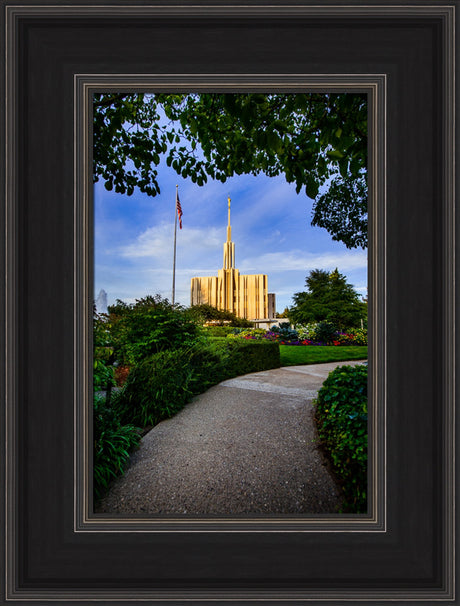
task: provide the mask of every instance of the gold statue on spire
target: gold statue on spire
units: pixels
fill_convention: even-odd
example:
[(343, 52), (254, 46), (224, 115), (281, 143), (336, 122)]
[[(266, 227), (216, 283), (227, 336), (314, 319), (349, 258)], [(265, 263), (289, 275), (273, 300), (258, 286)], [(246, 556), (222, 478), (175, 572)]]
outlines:
[(227, 242), (230, 242), (231, 240), (231, 232), (230, 215), (231, 199), (232, 198), (228, 197), (228, 217), (227, 236)]

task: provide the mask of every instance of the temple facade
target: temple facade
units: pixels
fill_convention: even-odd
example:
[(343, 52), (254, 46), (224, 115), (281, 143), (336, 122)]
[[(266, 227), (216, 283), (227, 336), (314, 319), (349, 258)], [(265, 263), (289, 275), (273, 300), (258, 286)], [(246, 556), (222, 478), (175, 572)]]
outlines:
[(235, 245), (231, 240), (230, 205), (232, 201), (228, 197), (228, 215), (227, 238), (223, 248), (223, 267), (218, 271), (218, 276), (204, 277), (194, 277), (191, 281), (191, 305), (208, 304), (221, 310), (227, 310), (240, 317), (252, 320), (265, 318), (274, 317), (275, 294), (268, 294), (268, 283), (266, 274), (241, 275), (235, 267)]

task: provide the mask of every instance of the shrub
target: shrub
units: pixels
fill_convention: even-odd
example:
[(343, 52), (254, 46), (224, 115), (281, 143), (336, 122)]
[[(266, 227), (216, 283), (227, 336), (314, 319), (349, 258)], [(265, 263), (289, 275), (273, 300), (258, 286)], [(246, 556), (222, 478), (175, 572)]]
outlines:
[(276, 325), (272, 326), (269, 332), (270, 336), (274, 334), (279, 336), (283, 341), (298, 341), (299, 337), (298, 332), (290, 327), (289, 322), (284, 322), (277, 326)]
[(345, 498), (344, 512), (365, 513), (367, 508), (367, 365), (338, 367), (330, 373), (319, 392), (315, 404), (315, 416), (320, 439), (332, 463), (333, 469), (342, 485)]
[(155, 425), (162, 420), (170, 417), (182, 409), (190, 396), (189, 385), (191, 378), (191, 367), (189, 363), (187, 350), (180, 350), (159, 352), (142, 361), (131, 370), (123, 390), (113, 403), (122, 423), (131, 423), (143, 427), (150, 425)]
[(112, 480), (123, 472), (129, 459), (129, 453), (138, 443), (141, 437), (138, 429), (131, 425), (122, 425), (118, 416), (114, 410), (106, 405), (104, 397), (94, 397), (94, 424), (94, 496), (95, 500), (100, 498)]
[(149, 296), (139, 300), (134, 304), (126, 304), (119, 300), (115, 306), (109, 306), (109, 312), (110, 332), (115, 352), (118, 359), (123, 365), (135, 365), (153, 354), (193, 344), (200, 335), (200, 328), (189, 315), (188, 311), (177, 305), (173, 305), (158, 295), (154, 297)]
[(229, 378), (253, 372), (257, 372), (279, 367), (280, 365), (280, 353), (278, 343), (269, 341), (233, 340), (228, 339), (219, 345), (221, 355), (223, 359), (225, 378)]
[(113, 367), (109, 365), (103, 348), (95, 348), (94, 352), (93, 369), (93, 385), (94, 391), (105, 391), (110, 386), (115, 385)]
[(249, 320), (237, 316), (233, 313), (227, 310), (222, 310), (207, 304), (193, 305), (189, 309), (189, 313), (194, 320), (199, 323), (204, 324), (207, 322), (212, 322), (218, 325), (228, 325), (234, 327), (252, 327), (253, 323)]
[(333, 324), (326, 322), (320, 322), (316, 325), (314, 337), (315, 341), (327, 344), (332, 343), (337, 333), (337, 329)]
[(363, 346), (368, 344), (367, 330), (365, 329), (358, 329), (353, 332), (354, 339), (354, 344), (357, 345)]
[(246, 373), (259, 371), (280, 366), (280, 356), (278, 343), (250, 342), (220, 338), (210, 339), (207, 344), (198, 344), (190, 348), (158, 353), (145, 360), (131, 370), (123, 390), (114, 399), (113, 405), (123, 423), (131, 423), (139, 426), (154, 425), (178, 412), (191, 398), (223, 380)]
[(315, 340), (316, 328), (318, 323), (314, 322), (304, 325), (296, 325), (296, 329), (300, 340)]
[(191, 369), (191, 377), (189, 387), (191, 395), (196, 395), (202, 393), (225, 378), (224, 359), (221, 352), (222, 344), (226, 342), (225, 336), (211, 339), (205, 344), (198, 344), (188, 350), (188, 363)]
[(212, 386), (226, 379), (248, 373), (261, 371), (280, 366), (279, 344), (266, 342), (240, 340), (232, 340), (224, 338), (212, 338), (205, 344), (198, 344), (184, 352), (191, 372), (190, 380), (187, 387), (188, 391), (193, 395), (201, 393)]
[(229, 334), (229, 336), (233, 336), (244, 339), (261, 340), (265, 337), (266, 331), (263, 329), (252, 328), (250, 329), (244, 329), (236, 331), (236, 330)]
[(290, 322), (286, 321), (288, 322), (280, 322), (279, 325), (273, 325), (271, 329), (272, 331), (277, 332), (281, 332), (290, 330), (291, 327)]
[(207, 326), (203, 327), (203, 332), (205, 336), (216, 337), (225, 337), (230, 334), (235, 334), (235, 331), (238, 331), (239, 329), (229, 325), (223, 326), (215, 325), (217, 326)]
[(109, 346), (110, 338), (107, 317), (102, 314), (98, 314), (94, 307), (93, 312), (93, 385), (94, 391), (102, 391), (115, 384), (112, 364), (113, 362), (113, 349)]

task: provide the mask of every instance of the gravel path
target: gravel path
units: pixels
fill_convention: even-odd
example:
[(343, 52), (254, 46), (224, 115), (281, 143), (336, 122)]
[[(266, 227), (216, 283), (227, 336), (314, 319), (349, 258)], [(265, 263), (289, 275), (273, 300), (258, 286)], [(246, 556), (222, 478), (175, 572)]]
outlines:
[(338, 365), (355, 364), (361, 362), (342, 362), (305, 366), (287, 367), (247, 375), (222, 382), (196, 398), (174, 417), (160, 423), (144, 436), (137, 451), (133, 455), (127, 472), (113, 484), (108, 494), (98, 505), (95, 513), (150, 514), (237, 514), (262, 513), (266, 514), (335, 513), (341, 502), (339, 491), (317, 446), (312, 401), (330, 371)]

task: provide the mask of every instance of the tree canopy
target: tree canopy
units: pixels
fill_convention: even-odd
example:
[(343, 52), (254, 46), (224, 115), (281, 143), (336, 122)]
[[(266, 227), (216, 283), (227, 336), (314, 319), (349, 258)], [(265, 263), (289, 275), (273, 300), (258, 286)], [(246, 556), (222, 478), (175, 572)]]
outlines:
[(224, 182), (233, 175), (263, 173), (269, 176), (284, 175), (288, 183), (295, 183), (297, 194), (303, 190), (313, 201), (312, 224), (326, 229), (335, 240), (342, 241), (348, 248), (367, 247), (367, 99), (365, 94), (286, 93), (272, 94), (252, 93), (154, 94), (94, 94), (93, 158), (94, 164), (94, 182), (103, 179), (106, 189), (132, 196), (136, 187), (152, 197), (160, 193), (158, 167), (162, 157), (180, 175), (201, 186), (210, 178)]
[(367, 316), (367, 306), (354, 290), (352, 285), (348, 284), (344, 275), (340, 274), (337, 268), (330, 273), (324, 270), (318, 269), (312, 270), (306, 280), (307, 291), (295, 293), (293, 297), (294, 303), (289, 313), (290, 320), (295, 324), (307, 324), (313, 322), (328, 322), (338, 329), (343, 330), (359, 327), (360, 321)]

